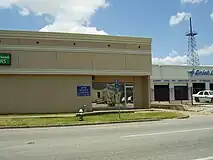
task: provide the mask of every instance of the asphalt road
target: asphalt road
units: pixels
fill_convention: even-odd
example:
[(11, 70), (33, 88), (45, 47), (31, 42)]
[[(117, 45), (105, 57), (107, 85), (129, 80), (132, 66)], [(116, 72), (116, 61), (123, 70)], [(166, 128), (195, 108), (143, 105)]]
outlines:
[(51, 160), (181, 160), (213, 160), (213, 116), (198, 116), (183, 120), (166, 120), (158, 122), (139, 123), (111, 125), (93, 126), (70, 127), (66, 128), (51, 128), (29, 129), (20, 129), (0, 130), (0, 160)]

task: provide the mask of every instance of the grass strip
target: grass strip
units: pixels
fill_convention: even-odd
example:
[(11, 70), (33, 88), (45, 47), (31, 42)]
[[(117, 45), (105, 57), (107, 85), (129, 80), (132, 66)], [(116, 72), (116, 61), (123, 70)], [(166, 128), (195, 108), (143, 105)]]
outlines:
[(84, 121), (80, 121), (77, 117), (72, 116), (64, 117), (36, 117), (28, 118), (30, 117), (24, 118), (9, 118), (5, 117), (0, 119), (0, 127), (14, 127), (39, 126), (58, 125), (64, 125), (83, 124), (93, 124), (100, 123), (115, 122), (133, 120), (157, 119), (169, 119), (176, 118), (184, 115), (180, 114), (182, 113), (174, 112), (137, 112), (133, 113), (121, 113), (121, 117), (120, 120), (118, 114), (113, 114), (93, 115), (89, 115), (84, 117)]

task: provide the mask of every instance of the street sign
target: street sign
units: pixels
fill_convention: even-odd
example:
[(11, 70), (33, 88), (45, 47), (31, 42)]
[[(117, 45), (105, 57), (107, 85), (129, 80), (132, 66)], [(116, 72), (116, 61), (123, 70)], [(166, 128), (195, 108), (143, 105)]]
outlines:
[(115, 88), (119, 88), (119, 82), (116, 78), (115, 83)]
[[(116, 98), (118, 96), (119, 88), (119, 82), (116, 78), (115, 82), (116, 94)], [(120, 104), (119, 106), (120, 101), (119, 99), (118, 103), (119, 101), (118, 105), (119, 109), (119, 120), (121, 118), (120, 111)]]

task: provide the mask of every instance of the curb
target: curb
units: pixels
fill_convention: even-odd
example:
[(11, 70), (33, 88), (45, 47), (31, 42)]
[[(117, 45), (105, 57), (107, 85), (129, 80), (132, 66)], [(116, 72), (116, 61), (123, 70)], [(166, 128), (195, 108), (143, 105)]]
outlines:
[[(0, 129), (16, 129), (33, 128), (48, 128), (59, 127), (57, 128), (61, 127), (65, 127), (80, 126), (92, 126), (99, 125), (116, 124), (120, 124), (131, 123), (144, 122), (148, 122), (157, 121), (166, 120), (164, 119), (160, 119), (156, 118), (158, 119), (152, 119), (136, 120), (128, 120), (124, 121), (112, 122), (107, 122), (93, 123), (89, 124), (91, 123), (85, 124), (87, 123), (81, 124), (72, 124), (62, 125), (64, 124), (60, 125), (61, 124), (56, 125), (52, 125), (38, 126), (5, 126), (1, 127), (0, 125)], [(187, 116), (181, 116), (173, 119), (184, 119), (189, 118), (189, 115), (185, 115)]]
[(185, 116), (180, 116), (175, 119), (186, 119), (190, 117), (189, 115), (183, 115)]

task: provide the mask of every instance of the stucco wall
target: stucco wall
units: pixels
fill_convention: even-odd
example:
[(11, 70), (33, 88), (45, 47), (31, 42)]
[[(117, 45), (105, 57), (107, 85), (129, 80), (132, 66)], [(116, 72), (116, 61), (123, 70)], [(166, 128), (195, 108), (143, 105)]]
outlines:
[(91, 111), (92, 103), (91, 105), (92, 100), (92, 96), (86, 97), (77, 97), (77, 93), (76, 91), (77, 85), (90, 85), (91, 87), (92, 77), (90, 76), (38, 76), (40, 75), (34, 76), (22, 76), (14, 75), (6, 76), (0, 75), (0, 86), (1, 90), (0, 95), (1, 102), (0, 109), (0, 114), (17, 113), (47, 113), (70, 112), (77, 112), (79, 108), (83, 106), (83, 105), (87, 105), (87, 109)]
[(95, 72), (110, 71), (108, 72), (114, 71), (132, 74), (147, 75), (151, 74), (151, 39), (141, 38), (125, 37), (107, 36), (87, 35), (52, 33), (29, 32), (7, 31), (0, 31), (0, 47), (1, 45), (0, 53), (12, 53), (12, 66), (2, 67), (0, 69), (45, 69), (80, 70), (85, 73), (92, 74), (98, 74)]

